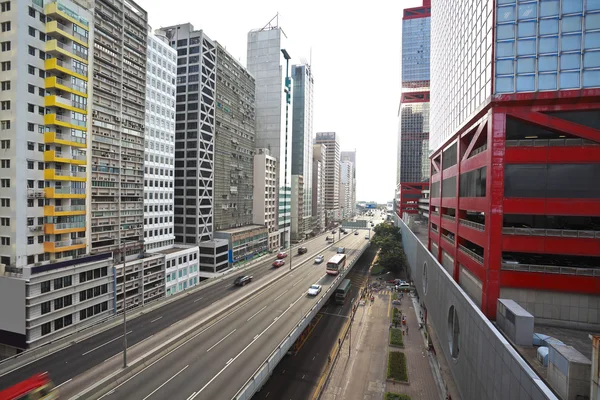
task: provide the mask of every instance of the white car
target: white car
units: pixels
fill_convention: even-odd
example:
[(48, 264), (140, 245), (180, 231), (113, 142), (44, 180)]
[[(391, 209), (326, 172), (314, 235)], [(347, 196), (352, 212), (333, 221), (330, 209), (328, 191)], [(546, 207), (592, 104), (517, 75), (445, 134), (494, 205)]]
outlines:
[(324, 261), (324, 257), (323, 255), (319, 255), (315, 258), (314, 262), (317, 264), (319, 264), (323, 262)]
[(322, 289), (321, 285), (319, 285), (313, 284), (308, 290), (308, 295), (315, 296), (316, 296), (320, 293)]

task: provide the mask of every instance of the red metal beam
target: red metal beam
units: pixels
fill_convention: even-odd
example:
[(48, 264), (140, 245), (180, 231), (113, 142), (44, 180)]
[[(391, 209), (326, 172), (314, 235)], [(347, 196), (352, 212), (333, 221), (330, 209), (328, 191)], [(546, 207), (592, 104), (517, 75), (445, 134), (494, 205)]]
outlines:
[(509, 214), (551, 215), (578, 216), (600, 216), (600, 199), (565, 199), (533, 198), (505, 198), (503, 203), (504, 213)]
[(430, 92), (428, 91), (424, 91), (422, 92), (408, 92), (402, 93), (401, 99), (401, 103), (403, 104), (408, 103), (417, 103), (430, 102)]
[(479, 125), (464, 154), (462, 158), (462, 161), (468, 159), (470, 154), (484, 129), (487, 125), (487, 121), (483, 120)]
[(579, 256), (600, 256), (600, 240), (596, 239), (580, 238), (550, 237), (515, 235), (508, 235), (504, 234), (502, 240), (502, 250), (508, 252), (538, 253), (539, 254), (559, 254)]
[(593, 277), (558, 274), (551, 274), (527, 272), (507, 271), (501, 271), (500, 278), (500, 286), (505, 287), (528, 289), (550, 291), (555, 291), (563, 293), (568, 292), (582, 294), (600, 295), (600, 279)]
[(522, 120), (522, 121), (532, 123), (543, 126), (548, 129), (556, 132), (569, 134), (577, 136), (581, 138), (596, 142), (600, 145), (600, 130), (592, 128), (549, 115), (538, 112), (533, 112), (519, 111), (514, 112), (510, 111), (509, 116)]
[(505, 162), (509, 164), (512, 163), (526, 164), (543, 163), (555, 164), (564, 163), (597, 163), (600, 159), (600, 146), (567, 146), (537, 147), (523, 146), (521, 147), (507, 147), (505, 151)]

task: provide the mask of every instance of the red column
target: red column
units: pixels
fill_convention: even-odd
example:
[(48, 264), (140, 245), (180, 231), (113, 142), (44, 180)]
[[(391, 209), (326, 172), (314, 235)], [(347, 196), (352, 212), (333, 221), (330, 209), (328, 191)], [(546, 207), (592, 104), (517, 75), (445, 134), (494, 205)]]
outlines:
[(455, 219), (454, 227), (455, 233), (454, 254), (452, 255), (454, 260), (454, 264), (453, 277), (456, 282), (459, 282), (459, 278), (460, 266), (458, 260), (458, 247), (460, 242), (458, 233), (459, 231), (459, 224), (460, 214), (459, 210), (460, 204), (460, 185), (461, 163), (463, 153), (465, 149), (460, 134), (458, 135), (457, 142), (456, 152), (457, 157), (457, 161), (456, 190), (456, 196)]
[(488, 114), (488, 125), (487, 129), (488, 139), (488, 149), (486, 193), (489, 211), (486, 217), (488, 233), (484, 256), (485, 278), (482, 291), (482, 310), (488, 318), (495, 321), (497, 301), (500, 289), (499, 283), (502, 254), (503, 201), (504, 193), (504, 162), (506, 127), (506, 114), (503, 108), (492, 108)]

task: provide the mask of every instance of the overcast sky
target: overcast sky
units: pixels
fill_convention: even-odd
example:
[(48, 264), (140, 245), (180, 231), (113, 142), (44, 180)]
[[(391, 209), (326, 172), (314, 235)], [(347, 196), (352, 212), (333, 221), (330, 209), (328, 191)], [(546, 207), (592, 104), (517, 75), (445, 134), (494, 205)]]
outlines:
[(401, 32), (402, 9), (421, 5), (420, 0), (375, 0), (355, 3), (337, 0), (315, 0), (293, 1), (256, 0), (203, 1), (193, 0), (137, 0), (138, 4), (147, 10), (152, 29), (189, 22), (197, 29), (203, 29), (208, 36), (226, 46), (228, 51), (245, 65), (247, 34), (250, 30), (262, 28), (279, 12), (279, 23), (289, 39), (288, 51), (294, 63), (310, 59), (312, 48), (312, 65), (315, 78), (314, 97), (314, 132), (335, 131), (340, 135), (342, 150), (357, 149), (357, 200), (389, 201), (393, 199), (396, 174), (397, 113), (400, 95)]

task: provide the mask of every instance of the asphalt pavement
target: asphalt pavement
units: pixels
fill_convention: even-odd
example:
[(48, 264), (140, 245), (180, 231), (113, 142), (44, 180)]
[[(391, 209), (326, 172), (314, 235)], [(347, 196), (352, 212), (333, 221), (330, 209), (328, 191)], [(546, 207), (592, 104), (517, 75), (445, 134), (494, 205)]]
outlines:
[[(181, 346), (166, 355), (157, 363), (150, 365), (106, 395), (106, 399), (198, 399), (231, 399), (306, 312), (314, 305), (335, 278), (325, 274), (325, 263), (317, 265), (310, 263), (287, 275), (276, 283), (268, 287), (226, 317), (200, 331)], [(350, 234), (343, 236), (340, 244), (345, 247), (349, 257), (367, 243), (363, 236)], [(319, 296), (309, 297), (306, 292), (309, 286), (315, 283), (323, 284), (324, 288)], [(326, 260), (335, 254), (337, 245), (322, 252)], [(260, 283), (252, 281), (251, 285)]]
[(369, 247), (348, 275), (352, 282), (352, 287), (344, 305), (338, 305), (332, 300), (322, 308), (321, 312), (315, 317), (318, 321), (314, 329), (301, 346), (296, 355), (289, 355), (282, 359), (269, 380), (258, 393), (253, 396), (252, 400), (269, 399), (304, 400), (312, 398), (313, 393), (317, 386), (328, 361), (328, 356), (337, 344), (343, 328), (347, 323), (351, 309), (351, 300), (357, 298), (360, 289), (368, 279), (368, 273), (369, 267), (376, 254), (376, 247)]
[[(95, 335), (10, 372), (0, 377), (0, 390), (26, 379), (39, 372), (48, 372), (54, 383), (58, 385), (71, 379), (112, 357), (122, 352), (123, 326), (119, 325)], [(130, 347), (142, 341), (224, 297), (235, 294), (236, 287), (232, 283), (237, 276), (248, 274), (254, 276), (252, 285), (260, 285), (262, 279), (273, 272), (272, 265), (275, 255), (246, 272), (231, 273), (227, 279), (208, 287), (191, 292), (190, 294), (170, 303), (127, 321), (127, 340)], [(311, 259), (329, 245), (325, 240), (326, 235), (332, 232), (327, 232), (302, 245), (308, 248), (308, 252), (301, 256), (293, 254), (294, 264)], [(289, 259), (283, 268), (288, 268)]]

